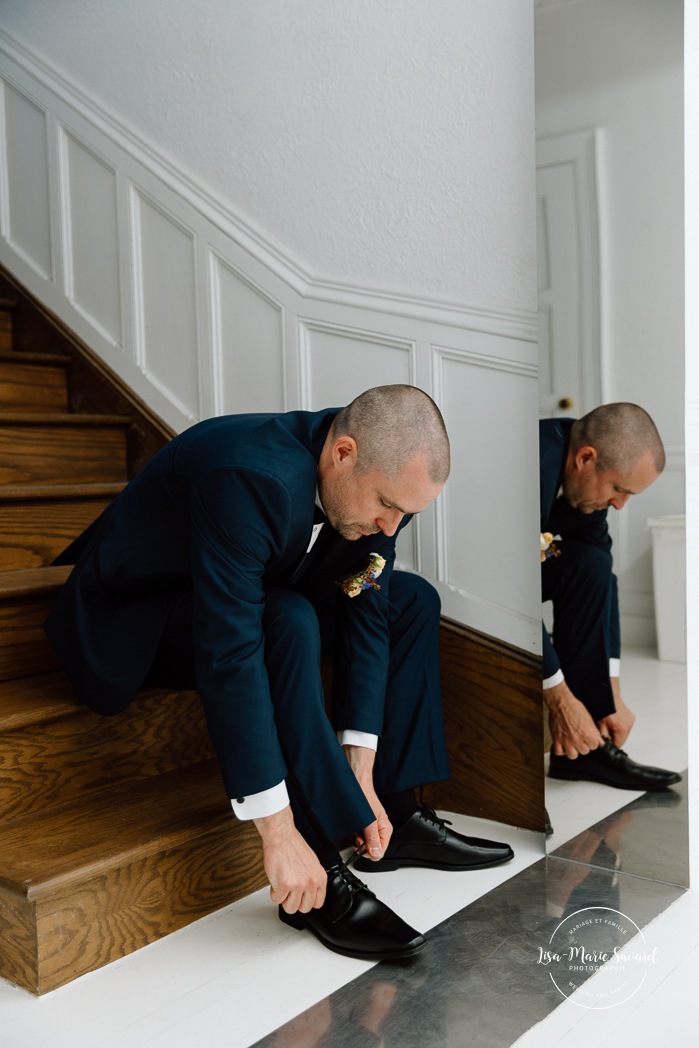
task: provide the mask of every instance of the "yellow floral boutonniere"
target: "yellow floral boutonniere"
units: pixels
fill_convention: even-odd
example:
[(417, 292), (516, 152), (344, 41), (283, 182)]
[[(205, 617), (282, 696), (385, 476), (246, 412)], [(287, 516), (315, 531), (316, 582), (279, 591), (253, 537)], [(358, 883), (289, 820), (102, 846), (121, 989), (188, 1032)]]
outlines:
[(337, 584), (346, 595), (352, 598), (357, 596), (364, 590), (381, 588), (376, 580), (381, 574), (386, 564), (386, 560), (377, 553), (371, 553), (367, 568), (358, 574), (337, 582)]
[(556, 557), (560, 556), (561, 550), (554, 545), (552, 532), (540, 533), (540, 560), (542, 562), (551, 557)]

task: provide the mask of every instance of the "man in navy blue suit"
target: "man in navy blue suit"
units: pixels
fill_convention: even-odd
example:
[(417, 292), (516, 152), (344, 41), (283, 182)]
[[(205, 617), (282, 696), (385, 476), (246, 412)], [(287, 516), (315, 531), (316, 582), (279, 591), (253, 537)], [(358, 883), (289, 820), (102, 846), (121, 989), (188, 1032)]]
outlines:
[[(363, 854), (357, 867), (376, 871), (410, 864), (460, 870), (496, 865), (513, 857), (508, 845), (458, 835), (415, 797), (414, 787), (448, 777), (441, 708), (438, 659), (439, 601), (435, 589), (417, 575), (393, 571), (396, 534), (440, 493), (449, 473), (449, 441), (435, 402), (415, 387), (398, 385), (370, 389), (341, 410), (221, 417), (193, 426), (164, 448), (59, 560), (76, 564), (45, 627), (82, 701), (102, 714), (118, 714), (145, 683), (198, 688), (228, 794), (237, 817), (253, 819), (262, 839), (265, 867), (282, 921), (311, 931), (329, 948), (349, 956), (380, 960), (412, 956), (426, 941), (373, 895), (341, 860), (335, 843), (353, 833)], [(332, 724), (326, 713), (319, 666), (323, 649), (333, 651)]]
[(680, 781), (680, 774), (638, 764), (622, 750), (636, 719), (621, 697), (619, 682), (620, 640), (617, 581), (612, 569), (611, 542), (606, 519), (609, 507), (620, 511), (631, 497), (641, 493), (655, 481), (664, 468), (665, 456), (661, 439), (650, 416), (635, 404), (617, 403), (600, 406), (580, 419), (550, 419), (540, 422), (540, 481), (542, 548), (542, 599), (554, 602), (553, 638), (543, 629), (543, 684), (552, 739), (549, 775), (557, 779), (597, 781), (620, 789), (647, 790), (664, 788)]

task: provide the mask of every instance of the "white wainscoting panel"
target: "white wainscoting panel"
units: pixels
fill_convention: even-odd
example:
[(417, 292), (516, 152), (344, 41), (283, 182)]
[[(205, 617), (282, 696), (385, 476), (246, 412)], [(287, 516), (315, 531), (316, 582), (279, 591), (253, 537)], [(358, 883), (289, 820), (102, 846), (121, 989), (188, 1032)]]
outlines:
[(49, 174), (47, 120), (47, 113), (25, 95), (6, 83), (4, 89), (5, 171), (6, 178), (4, 235), (23, 260), (40, 276), (52, 280), (53, 271), (49, 196)]
[(218, 381), (213, 381), (217, 392), (217, 413), (228, 413), (285, 410), (284, 325), (283, 306), (212, 252), (209, 260), (213, 346)]
[(132, 189), (132, 217), (134, 225), (133, 241), (137, 330), (136, 347), (138, 360), (150, 379), (192, 419), (199, 418), (200, 403), (197, 358), (197, 322), (194, 236), (191, 232), (136, 189)]
[(323, 324), (305, 319), (299, 322), (299, 338), (302, 382), (302, 406), (314, 410), (330, 405), (342, 405), (348, 403), (366, 388), (390, 383), (413, 383), (415, 343), (377, 333), (359, 331), (339, 325)]
[(61, 129), (59, 136), (62, 183), (62, 212), (65, 225), (63, 235), (66, 294), (77, 310), (109, 340), (120, 346), (123, 341), (120, 278), (120, 262), (117, 190), (117, 174), (115, 169), (67, 132)]
[[(527, 651), (537, 650), (537, 627), (532, 612), (539, 604), (538, 497), (531, 498), (538, 482), (538, 435), (533, 421), (537, 408), (537, 384), (534, 370), (502, 359), (487, 364), (485, 358), (434, 348), (440, 400), (453, 446), (452, 473), (439, 508), (438, 533), (438, 577), (443, 586), (444, 613), (458, 617), (455, 609), (468, 607), (466, 622), (475, 628), (494, 635), (494, 623), (508, 619), (509, 640)], [(512, 462), (523, 457), (529, 468), (513, 470)]]

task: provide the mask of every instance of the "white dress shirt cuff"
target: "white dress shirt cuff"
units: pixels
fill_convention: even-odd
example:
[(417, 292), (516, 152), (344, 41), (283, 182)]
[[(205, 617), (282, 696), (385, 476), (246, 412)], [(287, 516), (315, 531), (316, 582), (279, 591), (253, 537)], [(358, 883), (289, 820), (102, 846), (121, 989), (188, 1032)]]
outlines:
[(610, 677), (618, 678), (620, 675), (620, 658), (610, 658), (609, 663), (609, 673)]
[(235, 816), (242, 821), (271, 816), (282, 810), (289, 805), (289, 798), (286, 785), (284, 781), (266, 790), (241, 798), (231, 799), (231, 803)]
[(562, 669), (559, 668), (556, 673), (543, 680), (543, 688), (548, 689), (564, 682), (564, 675)]
[(348, 745), (362, 747), (376, 751), (378, 747), (378, 736), (367, 732), (347, 729), (338, 732), (337, 735), (341, 745)]

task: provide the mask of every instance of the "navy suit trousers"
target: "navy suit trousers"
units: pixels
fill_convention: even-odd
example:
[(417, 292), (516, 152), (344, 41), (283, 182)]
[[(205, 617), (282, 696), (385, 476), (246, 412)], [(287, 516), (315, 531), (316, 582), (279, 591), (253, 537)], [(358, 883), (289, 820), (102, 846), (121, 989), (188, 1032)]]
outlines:
[(542, 600), (552, 600), (554, 609), (553, 643), (567, 683), (575, 696), (582, 702), (596, 721), (615, 711), (609, 675), (609, 658), (619, 656), (618, 639), (614, 636), (611, 613), (616, 584), (612, 569), (611, 555), (598, 547), (582, 542), (566, 539), (559, 543), (562, 552), (560, 557), (550, 558), (542, 564)]
[[(374, 819), (338, 742), (331, 712), (328, 717), (320, 672), (321, 654), (332, 651), (343, 639), (335, 636), (335, 601), (352, 599), (340, 593), (316, 607), (304, 596), (289, 588), (269, 587), (265, 594), (265, 656), (278, 734), (288, 771), (287, 784), (298, 828), (316, 851), (364, 827), (356, 824), (356, 811), (364, 808), (367, 826)], [(439, 674), (439, 598), (433, 587), (418, 575), (394, 571), (391, 579), (389, 628), (390, 648), (383, 731), (380, 737), (373, 779), (379, 796), (447, 778), (449, 774), (444, 735)], [(195, 687), (190, 598), (184, 594), (173, 606), (168, 625), (147, 681), (152, 686)]]

